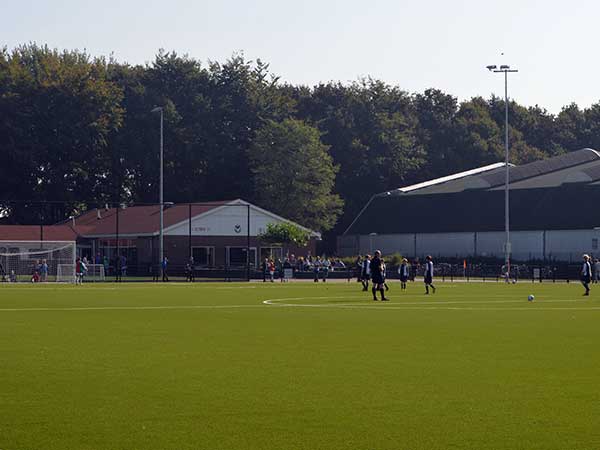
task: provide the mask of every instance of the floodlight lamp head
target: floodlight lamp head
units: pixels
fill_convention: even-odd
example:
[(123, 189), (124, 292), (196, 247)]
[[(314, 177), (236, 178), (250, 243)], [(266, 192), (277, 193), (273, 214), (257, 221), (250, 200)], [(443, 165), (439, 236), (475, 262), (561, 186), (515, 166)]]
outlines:
[(151, 113), (158, 113), (163, 111), (163, 108), (161, 107), (156, 107), (151, 110)]
[(510, 69), (510, 66), (508, 65), (501, 65), (500, 68), (500, 70), (506, 70)]
[(498, 67), (495, 65), (489, 65), (485, 67), (490, 71), (494, 70)]

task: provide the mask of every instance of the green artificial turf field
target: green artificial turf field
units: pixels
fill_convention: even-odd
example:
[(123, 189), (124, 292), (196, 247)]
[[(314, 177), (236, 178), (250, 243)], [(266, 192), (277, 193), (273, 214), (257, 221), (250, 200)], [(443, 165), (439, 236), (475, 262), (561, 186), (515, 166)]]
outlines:
[[(600, 449), (600, 289), (584, 300), (579, 284), (440, 283), (436, 295), (423, 296), (421, 283), (410, 284), (406, 294), (393, 281), (389, 304), (375, 303), (353, 283), (224, 284), (102, 284), (78, 286), (0, 285), (0, 449), (203, 449), (216, 450), (257, 449), (305, 450), (327, 449), (370, 450), (495, 449)], [(531, 292), (537, 297), (531, 304), (526, 299)]]

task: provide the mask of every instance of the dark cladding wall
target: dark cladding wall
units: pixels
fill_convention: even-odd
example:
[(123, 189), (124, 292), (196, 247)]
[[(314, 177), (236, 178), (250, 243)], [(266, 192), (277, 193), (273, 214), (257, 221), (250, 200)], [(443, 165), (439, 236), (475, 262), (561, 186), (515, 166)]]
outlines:
[[(475, 190), (451, 194), (420, 195), (416, 194), (390, 195), (382, 195), (375, 197), (349, 230), (344, 234), (349, 235), (421, 233), (481, 231), (504, 231), (504, 190), (487, 191)], [(566, 230), (589, 229), (600, 226), (600, 186), (573, 184), (568, 184), (555, 188), (510, 190), (510, 225), (512, 230)]]

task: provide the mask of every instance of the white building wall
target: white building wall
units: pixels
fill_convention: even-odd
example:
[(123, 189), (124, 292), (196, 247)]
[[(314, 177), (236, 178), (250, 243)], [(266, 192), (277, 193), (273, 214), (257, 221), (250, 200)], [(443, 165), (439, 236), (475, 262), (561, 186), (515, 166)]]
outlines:
[(431, 255), (437, 257), (443, 256), (446, 257), (460, 257), (474, 255), (474, 232), (464, 232), (462, 233), (421, 233), (417, 234), (416, 244), (416, 252), (413, 256)]
[(555, 230), (546, 232), (546, 257), (550, 259), (565, 261), (580, 261), (583, 253), (593, 254), (596, 257), (600, 256), (599, 244), (600, 238), (600, 230)]
[(387, 255), (395, 253), (399, 253), (403, 255), (412, 255), (414, 248), (414, 234), (387, 234), (385, 235), (378, 235), (374, 236), (364, 235), (359, 236), (359, 244), (360, 254), (364, 255), (368, 253), (372, 254), (376, 250), (380, 250)]
[[(385, 254), (399, 253), (408, 257), (422, 257), (428, 254), (437, 257), (463, 257), (476, 256), (504, 258), (505, 232), (464, 232), (462, 233), (418, 233), (371, 236), (367, 235), (342, 237), (347, 241), (347, 245), (339, 247), (340, 255), (349, 256), (356, 254), (352, 249), (359, 249), (360, 254), (371, 253), (378, 248)], [(556, 231), (511, 231), (512, 259), (524, 261), (535, 259), (552, 259), (562, 261), (580, 261), (582, 253), (589, 253), (600, 258), (600, 230), (560, 230)]]
[[(246, 236), (248, 225), (248, 210), (246, 205), (239, 206), (227, 206), (210, 212), (203, 216), (192, 219), (192, 235), (197, 236)], [(268, 223), (279, 223), (283, 221), (250, 207), (250, 235), (255, 236), (265, 231)], [(188, 236), (189, 232), (189, 224), (186, 222), (178, 226), (167, 230), (164, 235), (175, 236)]]
[[(510, 237), (512, 252), (512, 258), (519, 260), (544, 259), (544, 231), (510, 231)], [(477, 232), (477, 256), (504, 258), (504, 245), (506, 237), (504, 232)]]

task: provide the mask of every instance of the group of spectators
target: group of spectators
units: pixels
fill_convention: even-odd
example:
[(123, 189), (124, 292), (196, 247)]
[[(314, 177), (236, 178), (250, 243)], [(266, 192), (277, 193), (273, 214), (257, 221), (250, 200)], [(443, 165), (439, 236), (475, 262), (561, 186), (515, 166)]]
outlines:
[[(46, 282), (48, 275), (48, 265), (46, 259), (42, 259), (34, 262), (32, 270), (31, 282)], [(10, 279), (14, 278), (16, 282), (16, 277), (13, 270), (8, 278)]]
[(297, 257), (293, 254), (289, 255), (282, 259), (265, 258), (261, 265), (261, 270), (263, 274), (263, 282), (269, 280), (273, 282), (277, 275), (283, 283), (289, 278), (286, 274), (286, 268), (288, 273), (305, 272), (312, 272), (314, 275), (314, 282), (322, 281), (326, 281), (330, 272), (336, 270), (343, 270), (347, 268), (342, 260), (338, 258), (330, 258), (326, 256), (319, 256), (313, 257), (310, 253), (305, 257), (301, 256)]

